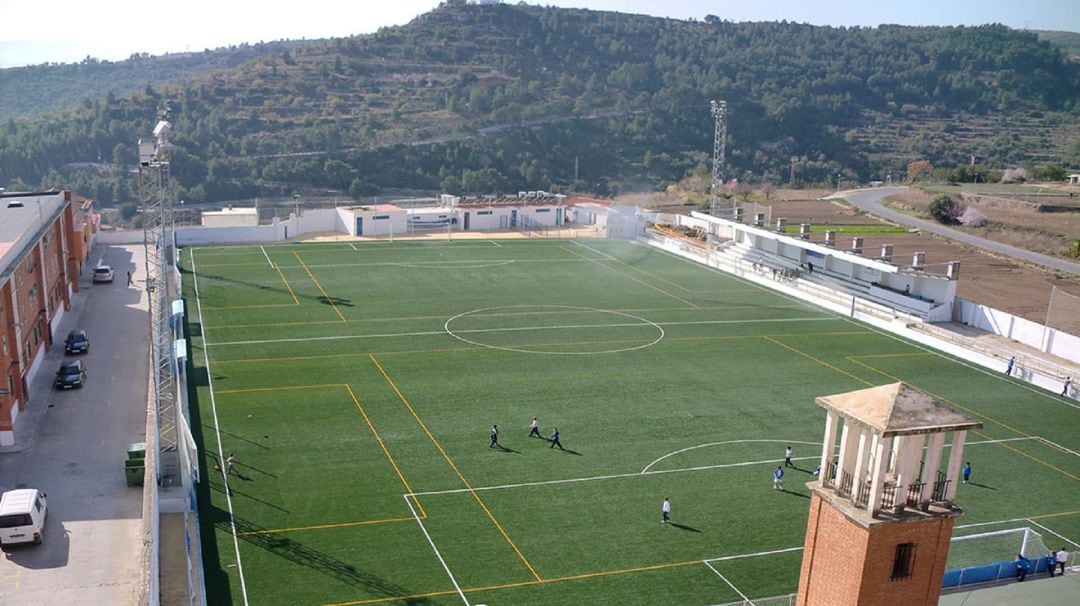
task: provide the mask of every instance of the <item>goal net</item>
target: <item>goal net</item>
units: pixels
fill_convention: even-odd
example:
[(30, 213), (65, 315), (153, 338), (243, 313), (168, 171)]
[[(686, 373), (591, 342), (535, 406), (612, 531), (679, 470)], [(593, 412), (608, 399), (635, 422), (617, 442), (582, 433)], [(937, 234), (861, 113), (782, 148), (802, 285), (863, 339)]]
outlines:
[(1025, 527), (1021, 528), (989, 532), (951, 538), (946, 570), (953, 570), (976, 566), (982, 566), (1002, 561), (1013, 561), (1020, 552), (1032, 561), (1046, 556), (1050, 551), (1039, 533)]

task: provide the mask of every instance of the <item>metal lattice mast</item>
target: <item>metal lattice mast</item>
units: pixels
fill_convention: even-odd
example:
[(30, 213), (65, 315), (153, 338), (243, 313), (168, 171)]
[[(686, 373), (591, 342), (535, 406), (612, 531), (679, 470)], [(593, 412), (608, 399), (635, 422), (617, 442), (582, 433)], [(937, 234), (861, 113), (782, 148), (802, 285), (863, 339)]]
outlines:
[(169, 276), (171, 265), (169, 257), (172, 246), (172, 206), (169, 191), (169, 153), (173, 147), (167, 141), (171, 126), (169, 122), (160, 120), (154, 130), (153, 142), (139, 140), (139, 191), (141, 211), (144, 219), (144, 245), (147, 277), (146, 281), (149, 309), (154, 398), (156, 406), (160, 458), (159, 477), (163, 486), (169, 486), (173, 477), (179, 476), (177, 421), (179, 415), (175, 390), (173, 338), (170, 323), (170, 299)]
[(727, 130), (727, 105), (725, 100), (714, 100), (710, 102), (711, 113), (714, 118), (714, 144), (712, 162), (712, 176), (710, 206), (710, 213), (715, 215), (719, 196), (719, 190), (723, 182), (723, 168), (725, 161)]

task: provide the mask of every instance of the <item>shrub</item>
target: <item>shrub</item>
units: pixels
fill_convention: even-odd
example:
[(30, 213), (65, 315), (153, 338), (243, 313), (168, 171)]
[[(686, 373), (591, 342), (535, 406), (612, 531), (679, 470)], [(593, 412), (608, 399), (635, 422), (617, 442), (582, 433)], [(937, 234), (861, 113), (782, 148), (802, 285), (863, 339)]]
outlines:
[(1008, 168), (1003, 172), (1001, 180), (1002, 183), (1010, 183), (1025, 182), (1028, 178), (1028, 174), (1026, 169), (1017, 167), (1019, 168)]
[(949, 196), (944, 194), (936, 197), (931, 203), (928, 208), (931, 215), (939, 222), (945, 224), (957, 224), (964, 209), (964, 207), (956, 202)]
[(959, 218), (959, 222), (966, 227), (971, 227), (975, 228), (984, 226), (986, 223), (986, 218), (976, 207), (966, 207)]

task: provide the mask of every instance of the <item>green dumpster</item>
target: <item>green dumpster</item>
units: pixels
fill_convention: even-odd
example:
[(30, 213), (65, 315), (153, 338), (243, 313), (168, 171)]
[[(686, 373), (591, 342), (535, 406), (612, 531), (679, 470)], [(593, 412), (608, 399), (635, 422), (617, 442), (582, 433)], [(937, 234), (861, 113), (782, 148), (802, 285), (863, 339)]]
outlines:
[(125, 472), (126, 482), (128, 486), (140, 486), (144, 484), (145, 464), (145, 459), (130, 459), (125, 462)]
[(146, 445), (145, 441), (140, 443), (134, 443), (129, 445), (127, 449), (127, 456), (128, 460), (132, 460), (137, 459), (141, 460), (145, 458)]

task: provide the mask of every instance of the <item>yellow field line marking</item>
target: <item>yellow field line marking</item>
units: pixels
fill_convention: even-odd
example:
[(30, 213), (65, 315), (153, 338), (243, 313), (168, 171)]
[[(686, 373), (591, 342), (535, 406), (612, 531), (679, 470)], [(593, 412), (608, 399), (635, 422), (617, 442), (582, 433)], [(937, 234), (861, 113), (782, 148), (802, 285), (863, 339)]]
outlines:
[[(675, 311), (679, 312), (698, 311), (725, 311), (737, 309), (801, 309), (803, 306), (793, 305), (767, 306), (755, 305), (739, 305), (741, 306), (701, 307), (691, 310), (684, 307), (654, 308), (618, 308), (609, 311), (625, 312), (660, 312)], [(340, 324), (340, 321), (326, 320), (311, 321), (280, 322), (266, 323), (236, 324), (216, 325), (214, 329), (242, 329), (287, 326), (299, 326), (329, 324)], [(349, 323), (372, 323), (403, 322), (421, 320), (445, 320), (446, 316), (408, 316), (385, 318), (366, 318), (345, 320)], [(568, 315), (574, 313), (591, 313), (588, 311), (563, 310), (559, 311), (528, 313), (524, 312), (510, 313), (489, 313), (484, 315), (491, 317), (517, 315), (540, 315), (549, 314)], [(234, 309), (231, 307), (221, 307), (217, 309)]]
[(686, 304), (696, 309), (700, 309), (699, 306), (680, 297), (625, 273), (603, 264), (600, 260), (590, 258), (566, 247), (562, 247), (565, 251), (589, 260), (598, 265), (612, 272), (627, 278)]
[(296, 305), (300, 304), (291, 286), (281, 270), (280, 266), (274, 265), (275, 269), (288, 290), (290, 295), (294, 301)]
[(343, 322), (347, 320), (345, 318), (342, 314), (331, 298), (326, 292), (307, 266), (296, 251), (292, 252), (296, 258), (320, 291), (327, 303), (329, 303), (339, 317)]
[(819, 364), (851, 378), (868, 386), (873, 386), (874, 384), (811, 355), (801, 351), (796, 348), (776, 340), (768, 336), (762, 338), (807, 358)]
[(381, 365), (373, 355), (369, 355), (370, 359), (399, 398), (405, 405), (415, 419), (474, 498), (484, 511), (536, 580), (540, 582), (541, 578), (506, 532), (490, 510), (452, 460), (435, 437), (423, 422), (405, 397)]
[[(449, 348), (414, 349), (391, 351), (369, 351), (334, 354), (322, 354), (303, 356), (290, 356), (225, 360), (215, 360), (215, 364), (229, 364), (258, 363), (328, 359), (375, 355), (400, 355), (457, 352), (471, 352), (490, 349), (473, 345)], [(707, 337), (665, 337), (665, 341), (738, 340), (760, 339), (763, 335), (722, 335)], [(776, 338), (809, 336), (813, 337), (876, 334), (871, 331), (847, 331), (845, 332), (806, 333), (798, 333), (767, 335)], [(530, 344), (536, 346), (563, 345), (610, 344), (641, 341), (639, 339), (616, 340)]]
[(1080, 510), (1074, 510), (1076, 511), (1063, 512), (1033, 516), (1029, 516), (1028, 519), (1041, 519), (1057, 517), (1072, 515), (1080, 514)]
[[(462, 589), (462, 593), (476, 593), (530, 586), (543, 585), (593, 578), (683, 567), (702, 564), (703, 560), (686, 561), (590, 573), (532, 581), (519, 582), (480, 587)], [(327, 604), (324, 606), (354, 606), (390, 602), (416, 600), (458, 594), (455, 590), (438, 591), (411, 595), (374, 598), (363, 600)]]
[[(365, 421), (373, 434), (400, 480), (404, 486), (408, 494), (413, 495), (412, 489), (394, 460), (385, 444), (358, 400), (350, 386), (343, 385), (363, 416)], [(412, 496), (412, 499), (419, 509), (422, 518), (427, 518), (426, 513), (417, 497)]]
[[(219, 395), (228, 394), (280, 391), (323, 388), (340, 388), (343, 384), (313, 384), (309, 385), (300, 385), (238, 389), (224, 390), (215, 390), (215, 394)], [(219, 363), (215, 360), (215, 364)]]
[[(402, 518), (396, 518), (339, 523), (305, 526), (254, 531), (238, 532), (238, 536), (250, 535), (271, 534), (312, 530), (326, 529), (379, 524), (401, 522), (415, 522), (415, 517), (404, 517)], [(425, 520), (427, 516), (423, 516)]]
[(247, 309), (264, 308), (287, 307), (295, 307), (297, 304), (259, 304), (255, 305), (227, 306), (214, 306), (204, 305), (203, 310), (226, 310)]
[[(981, 413), (917, 386), (909, 381), (905, 381), (910, 385), (918, 388), (936, 398), (960, 409), (972, 415), (989, 421), (1017, 434), (1033, 439), (1037, 442), (1058, 450), (1061, 449), (1046, 443), (1032, 435), (1010, 426), (987, 415)], [(1024, 452), (1008, 444), (996, 441), (996, 445), (1007, 449), (1039, 463), (1072, 479), (1080, 481), (1080, 477), (1059, 468), (1039, 458)], [(899, 378), (853, 358), (851, 361), (896, 381), (904, 381)], [(973, 434), (991, 440), (990, 436), (982, 432), (973, 430)]]

